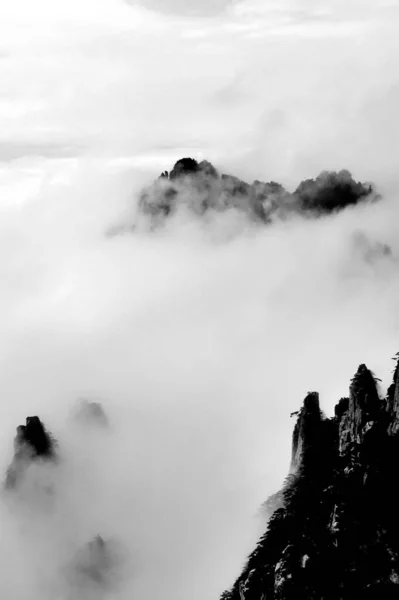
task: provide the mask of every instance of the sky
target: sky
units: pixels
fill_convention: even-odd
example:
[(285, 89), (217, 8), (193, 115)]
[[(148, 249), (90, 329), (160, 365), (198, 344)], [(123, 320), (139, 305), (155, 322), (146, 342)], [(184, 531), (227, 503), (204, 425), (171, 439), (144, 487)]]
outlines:
[[(273, 1), (85, 0), (56, 3), (49, 0), (0, 2), (0, 470), (4, 474), (12, 457), (15, 428), (29, 415), (39, 414), (59, 442), (60, 465), (32, 475), (15, 503), (3, 494), (0, 499), (0, 555), (5, 574), (0, 583), (0, 596), (10, 599), (70, 600), (61, 575), (65, 564), (98, 532), (120, 544), (123, 560), (115, 600), (214, 599), (233, 582), (266, 523), (258, 514), (259, 505), (280, 486), (289, 468), (292, 418), (308, 390), (319, 390), (323, 409), (330, 415), (337, 399), (348, 393), (349, 379), (363, 361), (382, 379), (382, 391), (391, 381), (394, 355), (398, 349), (399, 250), (397, 182), (399, 66), (399, 1)], [(243, 220), (226, 215), (207, 224), (179, 219), (154, 236), (144, 232), (107, 238), (109, 228), (133, 221), (139, 190), (183, 155), (212, 161), (218, 169), (247, 180), (276, 180), (290, 188), (325, 169), (349, 169), (357, 180), (374, 181), (382, 202), (313, 221), (297, 218), (259, 231)], [(109, 432), (82, 430), (70, 417), (78, 398), (100, 399), (111, 423)], [(41, 478), (51, 480), (56, 492), (50, 505), (41, 503)], [(382, 257), (372, 251), (378, 242), (391, 245), (392, 257)]]

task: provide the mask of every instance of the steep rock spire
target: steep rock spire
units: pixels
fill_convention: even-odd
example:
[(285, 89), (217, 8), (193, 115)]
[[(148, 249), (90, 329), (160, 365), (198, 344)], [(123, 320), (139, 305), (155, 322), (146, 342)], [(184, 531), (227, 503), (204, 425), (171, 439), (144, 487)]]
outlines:
[(316, 392), (309, 392), (305, 398), (301, 409), (298, 414), (298, 418), (294, 428), (292, 446), (291, 473), (295, 472), (303, 463), (308, 457), (310, 453), (315, 451), (320, 444), (321, 425), (322, 419), (319, 400), (319, 394)]
[(375, 378), (365, 364), (361, 364), (351, 382), (350, 389), (348, 407), (341, 417), (339, 425), (339, 449), (341, 454), (345, 452), (351, 445), (361, 443), (366, 432), (378, 418), (381, 410), (381, 401), (378, 394)]
[(387, 410), (389, 414), (390, 418), (390, 422), (388, 431), (391, 435), (395, 434), (399, 432), (399, 353), (395, 356), (396, 364), (394, 372), (393, 381), (388, 391), (387, 406)]
[(14, 439), (14, 456), (10, 466), (7, 471), (5, 484), (6, 488), (12, 488), (16, 486), (21, 478), (26, 466), (33, 461), (42, 460), (51, 460), (55, 459), (55, 443), (52, 437), (47, 430), (38, 416), (26, 417), (26, 425), (18, 425), (16, 435)]

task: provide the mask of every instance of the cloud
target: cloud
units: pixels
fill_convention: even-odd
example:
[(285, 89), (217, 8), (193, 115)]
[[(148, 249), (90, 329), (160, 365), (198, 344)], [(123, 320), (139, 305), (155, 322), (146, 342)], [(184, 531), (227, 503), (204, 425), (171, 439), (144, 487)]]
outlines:
[(80, 154), (85, 150), (83, 148), (73, 144), (69, 146), (61, 143), (51, 143), (29, 142), (16, 142), (10, 141), (8, 142), (0, 143), (0, 161), (11, 161), (19, 158), (23, 158), (28, 156), (49, 157), (74, 157)]
[[(380, 171), (395, 173), (392, 158), (396, 153), (396, 138), (393, 132), (398, 48), (396, 32), (397, 14), (382, 11), (378, 19), (362, 19), (365, 12), (355, 11), (353, 2), (345, 12), (342, 7), (324, 16), (323, 37), (314, 35), (313, 17), (296, 23), (297, 13), (288, 5), (278, 9), (270, 4), (265, 15), (229, 13), (222, 17), (204, 21), (159, 13), (105, 0), (94, 9), (91, 0), (69, 5), (59, 12), (42, 2), (24, 7), (21, 1), (1, 18), (2, 42), (8, 57), (0, 62), (0, 129), (3, 142), (37, 140), (44, 144), (81, 145), (93, 152), (139, 156), (173, 141), (176, 147), (196, 146), (211, 161), (217, 160), (241, 177), (275, 179), (287, 184), (315, 174), (326, 168), (336, 169), (347, 168), (359, 179), (374, 179)], [(35, 26), (21, 27), (21, 15), (32, 17)], [(351, 15), (359, 15), (357, 26)]]
[[(318, 389), (327, 413), (342, 394), (359, 361), (365, 361), (387, 384), (390, 376), (387, 358), (396, 351), (398, 279), (397, 211), (395, 196), (368, 207), (348, 209), (336, 216), (309, 222), (299, 219), (257, 232), (227, 217), (204, 226), (183, 219), (154, 236), (140, 234), (109, 238), (103, 235), (110, 223), (135, 209), (128, 190), (141, 188), (142, 175), (106, 160), (78, 160), (79, 168), (57, 161), (31, 201), (2, 208), (2, 282), (1, 330), (3, 342), (0, 394), (5, 399), (0, 414), (2, 426), (1, 467), (3, 474), (11, 460), (14, 429), (28, 415), (38, 414), (59, 442), (60, 464), (38, 481), (51, 480), (55, 493), (44, 514), (28, 485), (23, 505), (1, 501), (1, 510), (8, 523), (0, 548), (8, 573), (1, 583), (3, 595), (16, 600), (24, 598), (29, 588), (32, 598), (53, 598), (63, 570), (97, 534), (120, 545), (121, 571), (115, 596), (124, 600), (136, 592), (143, 598), (216, 596), (232, 581), (264, 525), (254, 516), (263, 500), (279, 486), (289, 466), (291, 422), (288, 414), (297, 408), (308, 389)], [(109, 429), (86, 429), (72, 418), (78, 397), (100, 400), (110, 423)], [(392, 256), (379, 256), (380, 244), (390, 244)], [(49, 173), (51, 162), (42, 158), (36, 166)], [(37, 474), (29, 485), (37, 486)]]
[[(55, 468), (33, 469), (17, 502), (1, 494), (0, 596), (12, 600), (65, 600), (68, 590), (62, 576), (90, 541), (100, 534), (123, 557), (116, 599), (214, 598), (234, 580), (264, 524), (254, 516), (265, 498), (280, 486), (290, 463), (291, 414), (311, 388), (319, 391), (323, 408), (329, 413), (361, 361), (366, 363), (387, 385), (391, 376), (388, 359), (397, 351), (398, 233), (395, 117), (398, 55), (395, 14), (361, 24), (358, 35), (350, 37), (348, 27), (324, 38), (309, 33), (304, 19), (298, 36), (281, 30), (282, 14), (259, 20), (259, 15), (230, 12), (208, 21), (157, 12), (105, 0), (63, 4), (19, 1), (1, 9), (0, 116), (3, 161), (0, 165), (0, 398), (0, 470), (4, 475), (12, 459), (15, 428), (29, 416), (39, 415), (58, 441), (60, 458)], [(308, 221), (298, 218), (257, 232), (243, 220), (223, 216), (206, 224), (182, 217), (158, 233), (106, 237), (108, 229), (135, 214), (139, 190), (180, 157), (192, 153), (245, 180), (276, 180), (294, 190), (301, 179), (315, 178), (322, 169), (349, 169), (356, 180), (372, 180), (384, 198), (379, 204), (349, 208), (335, 216)], [(76, 422), (74, 411), (79, 398), (102, 402), (110, 428), (88, 428)], [(55, 492), (44, 501), (40, 490), (50, 482)]]
[(208, 17), (218, 15), (227, 9), (232, 4), (232, 0), (206, 0), (202, 1), (196, 0), (191, 0), (187, 1), (181, 0), (168, 0), (164, 1), (160, 0), (128, 0), (129, 4), (142, 6), (166, 14), (174, 14), (198, 17)]

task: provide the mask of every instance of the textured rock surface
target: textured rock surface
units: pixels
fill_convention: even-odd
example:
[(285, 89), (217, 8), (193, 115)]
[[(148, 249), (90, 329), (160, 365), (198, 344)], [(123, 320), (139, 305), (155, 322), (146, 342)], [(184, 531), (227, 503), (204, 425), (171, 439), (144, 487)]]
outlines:
[(348, 407), (341, 417), (339, 425), (339, 448), (341, 453), (345, 453), (353, 444), (361, 444), (365, 434), (377, 419), (381, 409), (381, 402), (378, 395), (376, 383), (372, 374), (363, 363), (359, 367), (357, 372), (351, 382)]
[(166, 218), (176, 213), (181, 208), (200, 216), (210, 211), (224, 211), (233, 209), (247, 216), (250, 221), (260, 224), (268, 223), (277, 218), (284, 218), (293, 213), (300, 213), (311, 216), (331, 213), (365, 200), (373, 200), (378, 198), (371, 185), (355, 182), (348, 171), (330, 172), (323, 172), (315, 180), (311, 179), (301, 182), (294, 193), (288, 193), (281, 184), (272, 181), (265, 183), (257, 180), (249, 184), (231, 175), (219, 174), (213, 165), (207, 161), (198, 162), (190, 157), (178, 160), (170, 172), (164, 171), (154, 183), (142, 192), (139, 203), (139, 216), (147, 216), (152, 226), (159, 225)]
[(362, 363), (351, 382), (348, 397), (340, 400), (331, 419), (324, 418), (320, 411), (318, 395), (313, 392), (308, 394), (298, 414), (293, 436), (291, 472), (282, 489), (268, 506), (274, 510), (265, 533), (248, 559), (242, 573), (231, 589), (223, 594), (223, 600), (328, 600), (344, 600), (388, 598), (399, 598), (399, 494), (397, 483), (397, 472), (399, 461), (399, 367), (395, 368), (393, 381), (386, 398), (379, 398), (378, 381), (367, 367)]
[(309, 392), (305, 399), (302, 408), (299, 412), (297, 422), (294, 428), (292, 450), (291, 472), (295, 472), (302, 463), (306, 452), (313, 451), (314, 448), (321, 443), (320, 437), (322, 432), (322, 418), (320, 410), (319, 397), (318, 392)]
[[(394, 374), (394, 378), (393, 382), (388, 391), (387, 406), (386, 408), (389, 415), (391, 416), (389, 428), (389, 433), (394, 434), (398, 433), (399, 429), (399, 360), (398, 360), (396, 368)], [(399, 359), (399, 353), (396, 357)]]

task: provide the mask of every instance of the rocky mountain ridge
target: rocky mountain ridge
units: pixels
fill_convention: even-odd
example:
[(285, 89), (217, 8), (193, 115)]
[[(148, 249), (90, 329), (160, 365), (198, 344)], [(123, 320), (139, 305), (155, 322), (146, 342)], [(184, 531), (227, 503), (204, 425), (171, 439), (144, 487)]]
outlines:
[(293, 193), (288, 192), (282, 185), (273, 181), (263, 182), (256, 180), (251, 184), (229, 174), (220, 174), (212, 164), (205, 160), (198, 162), (192, 158), (183, 158), (177, 161), (170, 172), (164, 171), (154, 183), (142, 191), (139, 200), (138, 213), (139, 217), (146, 217), (153, 226), (157, 226), (180, 210), (184, 209), (197, 216), (229, 210), (235, 210), (244, 215), (252, 222), (259, 224), (267, 224), (277, 218), (281, 219), (297, 213), (312, 217), (338, 211), (348, 206), (367, 201), (373, 201), (379, 198), (371, 184), (356, 182), (348, 171), (324, 171), (315, 179), (309, 179), (302, 181)]
[(399, 598), (399, 492), (397, 484), (397, 473), (399, 461), (399, 364), (396, 356), (397, 363), (392, 383), (385, 398), (381, 398), (378, 389), (378, 381), (364, 364), (360, 365), (350, 384), (349, 396), (338, 401), (333, 418), (325, 418), (320, 409), (319, 397), (316, 392), (309, 392), (297, 414), (297, 421), (293, 431), (291, 469), (282, 490), (270, 499), (268, 506), (272, 513), (266, 532), (249, 558), (242, 572), (231, 589), (222, 595), (222, 600), (344, 600), (390, 598)]
[[(397, 483), (397, 473), (399, 461), (399, 352), (392, 381), (384, 398), (379, 391), (379, 379), (362, 363), (350, 383), (348, 396), (339, 400), (332, 418), (326, 418), (322, 412), (318, 392), (309, 392), (298, 412), (292, 438), (292, 453), (290, 469), (283, 488), (265, 503), (271, 515), (266, 530), (231, 589), (223, 593), (221, 600), (320, 600), (391, 599), (399, 597), (399, 491)], [(113, 541), (98, 535), (81, 548), (65, 567), (66, 579), (62, 584), (70, 590), (70, 599), (81, 593), (92, 593), (100, 598), (115, 586), (114, 574), (123, 562)], [(18, 426), (14, 443), (14, 455), (6, 475), (5, 492), (11, 500), (24, 491), (24, 483), (32, 466), (58, 464), (62, 459), (56, 442), (38, 417), (27, 417), (25, 425)], [(108, 428), (105, 412), (99, 403), (82, 400), (73, 417), (83, 427)], [(54, 495), (58, 490), (45, 485), (42, 493)]]

